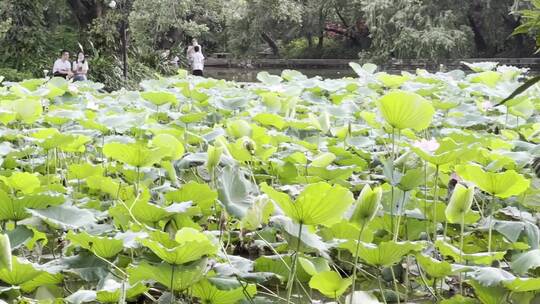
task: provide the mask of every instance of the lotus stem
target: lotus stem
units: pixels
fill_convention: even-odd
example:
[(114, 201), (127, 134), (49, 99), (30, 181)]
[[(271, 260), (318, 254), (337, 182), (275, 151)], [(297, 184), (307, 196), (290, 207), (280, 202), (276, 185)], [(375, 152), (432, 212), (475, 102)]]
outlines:
[[(463, 263), (463, 257), (464, 237), (464, 230), (465, 216), (465, 212), (462, 213), (461, 221), (460, 242), (460, 263)], [(459, 273), (460, 279), (460, 293), (463, 297), (463, 281), (462, 272)]]
[(172, 264), (171, 281), (170, 280), (171, 295), (171, 299), (170, 304), (173, 304), (175, 301), (174, 282), (175, 268), (176, 268), (174, 264)]
[(302, 228), (303, 224), (301, 221), (299, 224), (299, 229), (297, 239), (297, 244), (293, 260), (292, 259), (291, 271), (288, 282), (287, 291), (287, 303), (291, 303), (290, 301), (292, 293), (292, 290), (294, 286), (294, 281), (296, 277), (297, 263), (298, 255), (300, 250), (301, 236)]
[(365, 229), (366, 223), (364, 222), (361, 227), (358, 237), (356, 246), (355, 255), (355, 259), (352, 277), (352, 290), (350, 302), (349, 304), (353, 304), (354, 302), (355, 288), (357, 273), (359, 254), (360, 244), (364, 229)]
[(387, 304), (387, 301), (385, 296), (384, 291), (382, 284), (381, 275), (382, 277), (382, 272), (379, 268), (379, 275), (377, 277), (379, 288), (384, 304)]
[(136, 168), (137, 175), (136, 178), (136, 191), (137, 195), (139, 193), (139, 189), (140, 175), (140, 168), (138, 165)]
[[(398, 240), (400, 228), (401, 221), (402, 215), (399, 209), (398, 211), (399, 214), (398, 214), (395, 232), (394, 234), (393, 241), (397, 242)], [(408, 192), (403, 191), (403, 194), (402, 199), (400, 205), (398, 205), (398, 208), (402, 209), (405, 201), (406, 193)]]
[(436, 165), (435, 177), (434, 184), (433, 203), (432, 207), (433, 227), (434, 231), (433, 232), (433, 241), (436, 241), (437, 237), (437, 210), (436, 206), (438, 199), (438, 181), (439, 169), (439, 165)]
[(396, 294), (397, 299), (397, 303), (399, 304), (401, 303), (400, 299), (400, 295), (399, 294), (397, 282), (395, 274), (393, 267), (394, 266), (390, 266), (394, 288), (394, 290)]
[(428, 241), (430, 241), (430, 236), (428, 226), (427, 214), (428, 214), (427, 195), (427, 161), (424, 161), (424, 203), (425, 203), (424, 207), (425, 225), (425, 229), (427, 236)]
[(492, 193), (491, 198), (490, 205), (486, 208), (488, 208), (487, 216), (489, 216), (488, 223), (488, 253), (491, 253), (492, 241), (492, 223), (493, 213), (492, 213), (494, 201), (495, 201), (495, 195), (493, 194)]

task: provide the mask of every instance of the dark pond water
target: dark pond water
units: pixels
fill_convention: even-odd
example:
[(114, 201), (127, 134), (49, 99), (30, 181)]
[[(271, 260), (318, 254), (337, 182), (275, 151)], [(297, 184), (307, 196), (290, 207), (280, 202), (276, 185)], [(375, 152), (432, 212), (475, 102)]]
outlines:
[[(233, 80), (239, 82), (253, 82), (257, 81), (256, 77), (259, 72), (266, 71), (275, 75), (281, 75), (282, 69), (269, 68), (265, 69), (253, 69), (231, 68), (223, 68), (209, 67), (204, 70), (205, 77), (211, 77), (217, 79)], [(311, 77), (320, 76), (324, 78), (334, 78), (332, 79), (347, 77), (355, 77), (356, 75), (352, 69), (342, 68), (344, 69), (296, 69), (305, 75)]]

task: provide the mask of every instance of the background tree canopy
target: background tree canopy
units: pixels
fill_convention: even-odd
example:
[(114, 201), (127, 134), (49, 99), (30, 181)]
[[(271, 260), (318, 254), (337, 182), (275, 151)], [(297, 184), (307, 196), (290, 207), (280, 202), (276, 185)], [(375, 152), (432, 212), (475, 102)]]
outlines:
[(506, 0), (232, 0), (154, 0), (0, 0), (0, 67), (8, 79), (17, 80), (30, 74), (41, 76), (44, 70), (50, 69), (53, 61), (61, 49), (76, 51), (82, 47), (92, 58), (92, 78), (114, 88), (121, 85), (123, 61), (125, 55), (129, 69), (129, 81), (133, 83), (155, 72), (166, 73), (169, 66), (165, 63), (176, 55), (183, 57), (187, 43), (194, 37), (199, 38), (205, 48), (205, 53), (224, 52), (240, 57), (272, 56), (290, 58), (359, 58), (381, 62), (390, 58), (423, 58), (433, 60), (448, 58), (483, 57), (520, 57), (533, 55), (535, 43), (532, 27), (522, 27), (516, 35), (512, 35), (513, 30), (524, 24), (521, 19), (531, 20), (531, 14), (512, 13), (535, 7), (530, 1)]

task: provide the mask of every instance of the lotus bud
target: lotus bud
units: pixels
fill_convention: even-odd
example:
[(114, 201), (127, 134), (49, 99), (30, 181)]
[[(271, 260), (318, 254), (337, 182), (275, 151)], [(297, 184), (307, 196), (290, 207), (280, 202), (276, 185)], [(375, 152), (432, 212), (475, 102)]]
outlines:
[(461, 223), (463, 218), (468, 211), (471, 207), (473, 201), (474, 195), (474, 186), (467, 187), (461, 184), (457, 184), (453, 192), (448, 205), (445, 211), (446, 218), (449, 223)]
[(5, 234), (0, 234), (0, 270), (5, 268), (9, 270), (10, 271), (12, 271), (12, 262), (11, 247), (9, 237)]
[(357, 199), (356, 203), (356, 207), (351, 218), (351, 221), (361, 226), (365, 225), (371, 221), (375, 216), (379, 208), (382, 196), (382, 189), (380, 186), (373, 189), (367, 184), (366, 184)]
[(328, 133), (329, 129), (330, 131), (331, 124), (330, 119), (330, 115), (328, 114), (329, 113), (325, 111), (323, 112), (322, 112), (320, 117), (319, 118), (319, 122), (323, 133)]
[(207, 151), (207, 168), (209, 172), (213, 172), (214, 168), (220, 163), (222, 152), (223, 154), (223, 147), (215, 147), (211, 145), (209, 145)]
[(227, 133), (235, 138), (240, 138), (246, 136), (251, 136), (252, 130), (251, 125), (250, 127), (249, 123), (244, 120), (234, 120), (236, 121), (232, 121), (227, 124)]
[(250, 154), (254, 155), (256, 148), (256, 144), (253, 140), (248, 137), (243, 137), (242, 139), (244, 148), (250, 152)]

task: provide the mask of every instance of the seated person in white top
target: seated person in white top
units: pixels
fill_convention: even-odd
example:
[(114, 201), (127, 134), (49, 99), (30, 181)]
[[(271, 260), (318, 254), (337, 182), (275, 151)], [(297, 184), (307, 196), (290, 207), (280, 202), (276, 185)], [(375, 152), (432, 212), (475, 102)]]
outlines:
[(89, 69), (88, 65), (88, 61), (87, 61), (83, 52), (79, 52), (77, 60), (73, 62), (74, 81), (86, 81), (87, 79), (87, 74)]
[(61, 57), (55, 61), (53, 68), (53, 76), (58, 77), (60, 77), (68, 79), (72, 77), (73, 76), (71, 64), (69, 60), (70, 53), (66, 50), (62, 50), (61, 54), (60, 52)]
[(192, 62), (193, 75), (198, 76), (203, 76), (204, 62), (204, 57), (200, 51), (200, 46), (194, 46), (194, 51)]

